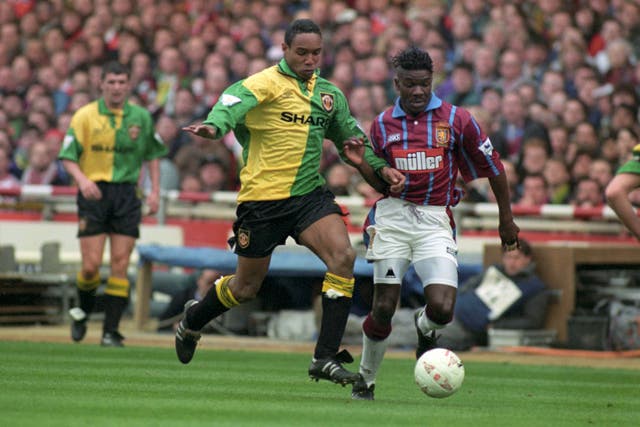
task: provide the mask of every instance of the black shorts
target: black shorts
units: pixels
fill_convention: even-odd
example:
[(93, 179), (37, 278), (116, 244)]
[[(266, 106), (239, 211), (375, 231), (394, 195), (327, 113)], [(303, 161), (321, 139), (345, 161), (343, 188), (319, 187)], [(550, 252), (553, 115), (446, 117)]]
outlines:
[(141, 210), (142, 203), (136, 185), (128, 183), (121, 183), (97, 182), (103, 197), (99, 200), (86, 200), (79, 191), (77, 196), (78, 216), (79, 220), (77, 237), (91, 236), (105, 233), (127, 235), (135, 238), (139, 238), (139, 227), (142, 215)]
[(284, 244), (289, 235), (297, 241), (300, 234), (313, 223), (326, 216), (332, 214), (345, 215), (335, 200), (334, 195), (329, 191), (323, 188), (318, 188), (309, 194), (276, 201), (266, 201), (244, 202), (238, 205), (236, 212), (237, 218), (233, 226), (234, 236), (228, 241), (236, 254), (251, 258), (258, 258), (270, 255), (276, 246)]

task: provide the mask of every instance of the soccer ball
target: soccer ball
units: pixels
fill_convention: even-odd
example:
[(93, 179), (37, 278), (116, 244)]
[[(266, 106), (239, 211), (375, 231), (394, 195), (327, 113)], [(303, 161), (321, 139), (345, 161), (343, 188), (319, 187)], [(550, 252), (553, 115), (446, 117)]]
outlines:
[(436, 398), (442, 398), (447, 397), (455, 393), (461, 386), (463, 382), (465, 373), (463, 364), (459, 357), (452, 351), (444, 348), (436, 348), (426, 352), (417, 360), (414, 371), (415, 380), (417, 385), (426, 395)]

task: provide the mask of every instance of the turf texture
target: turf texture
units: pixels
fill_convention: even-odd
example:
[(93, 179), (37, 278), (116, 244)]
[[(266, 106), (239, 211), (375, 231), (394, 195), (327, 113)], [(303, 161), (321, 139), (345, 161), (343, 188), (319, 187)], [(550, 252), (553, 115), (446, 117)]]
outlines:
[(279, 426), (474, 426), (640, 426), (640, 371), (636, 370), (473, 362), (465, 363), (466, 377), (463, 386), (457, 394), (445, 399), (433, 399), (422, 394), (413, 381), (413, 360), (401, 358), (389, 358), (384, 361), (378, 377), (375, 402), (351, 401), (350, 388), (323, 382), (313, 382), (306, 376), (310, 355), (266, 352), (199, 350), (190, 365), (179, 364), (172, 348), (152, 348), (148, 347), (104, 348), (95, 345), (9, 342), (0, 342), (0, 424), (8, 426)]

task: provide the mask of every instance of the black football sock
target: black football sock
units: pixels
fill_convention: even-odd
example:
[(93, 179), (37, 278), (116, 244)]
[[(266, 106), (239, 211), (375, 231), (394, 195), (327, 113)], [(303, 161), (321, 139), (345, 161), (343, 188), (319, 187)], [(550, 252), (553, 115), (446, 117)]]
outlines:
[(212, 320), (230, 309), (221, 303), (216, 291), (216, 286), (213, 286), (202, 299), (202, 300), (187, 310), (186, 316), (188, 329), (199, 331)]
[(322, 300), (322, 305), (323, 311), (320, 330), (314, 354), (314, 359), (322, 359), (330, 357), (334, 357), (337, 353), (342, 340), (352, 302), (352, 299), (347, 297), (329, 298), (323, 293)]
[(96, 290), (85, 291), (78, 289), (77, 295), (78, 293), (79, 307), (86, 313), (87, 319), (92, 312), (95, 306), (96, 296)]
[(105, 294), (104, 300), (105, 310), (105, 316), (103, 326), (103, 333), (118, 331), (120, 320), (125, 309), (126, 309), (128, 302), (128, 298), (121, 297)]

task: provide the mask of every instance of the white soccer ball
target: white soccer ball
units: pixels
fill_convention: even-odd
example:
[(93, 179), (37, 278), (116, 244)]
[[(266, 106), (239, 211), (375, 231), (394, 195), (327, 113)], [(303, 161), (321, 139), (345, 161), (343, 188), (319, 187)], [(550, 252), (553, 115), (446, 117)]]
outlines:
[(417, 360), (414, 371), (415, 380), (417, 385), (426, 395), (436, 398), (442, 398), (447, 397), (455, 393), (461, 386), (464, 380), (465, 372), (463, 364), (459, 357), (453, 351), (443, 348), (436, 348), (426, 352)]

